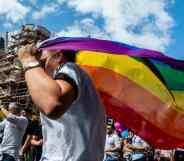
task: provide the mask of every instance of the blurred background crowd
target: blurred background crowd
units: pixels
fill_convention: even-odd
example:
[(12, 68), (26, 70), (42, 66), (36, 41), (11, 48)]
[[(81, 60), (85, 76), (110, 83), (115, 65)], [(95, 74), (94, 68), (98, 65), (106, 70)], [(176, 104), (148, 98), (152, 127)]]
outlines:
[[(165, 150), (163, 149), (156, 149), (151, 145), (128, 129), (121, 123), (114, 120), (113, 118), (107, 117), (106, 122), (106, 140), (104, 152), (104, 161), (184, 161), (184, 149), (181, 148)], [(27, 110), (20, 110), (20, 116), (27, 118), (28, 122), (26, 130), (24, 135), (22, 139), (20, 138), (22, 141), (19, 151), (19, 157), (21, 161), (39, 161), (41, 157), (43, 140), (42, 139), (42, 127), (39, 115), (28, 108)], [(2, 128), (1, 129), (1, 125), (5, 119), (10, 118), (10, 116), (6, 116), (8, 117), (1, 120), (0, 125), (0, 141), (2, 146), (0, 148), (3, 148), (3, 144), (2, 141), (7, 142), (5, 135), (7, 135), (12, 138), (18, 135), (10, 130), (9, 131)], [(11, 142), (10, 140), (7, 141)]]
[(107, 118), (107, 131), (106, 138), (105, 151), (105, 155), (104, 160), (107, 161), (184, 161), (184, 149), (181, 148), (173, 149), (166, 150), (162, 149), (156, 149), (151, 145), (128, 129), (121, 123), (120, 122), (116, 122), (113, 118)]

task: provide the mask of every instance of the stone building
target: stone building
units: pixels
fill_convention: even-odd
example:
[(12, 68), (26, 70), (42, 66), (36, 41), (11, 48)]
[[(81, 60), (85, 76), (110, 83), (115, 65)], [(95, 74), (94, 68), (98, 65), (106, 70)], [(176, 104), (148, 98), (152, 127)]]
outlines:
[[(18, 32), (9, 32), (4, 33), (0, 33), (0, 100), (2, 104), (7, 105), (8, 105), (8, 103), (12, 101), (16, 101), (20, 107), (28, 109), (28, 108), (32, 108), (33, 104), (30, 97), (28, 93), (27, 87), (26, 85), (23, 71), (21, 70), (18, 62), (19, 62), (15, 53), (16, 49), (16, 46), (14, 47), (15, 38)], [(39, 28), (39, 32), (35, 32), (40, 41), (44, 38), (46, 39), (47, 38), (55, 35), (55, 33), (49, 31), (45, 28), (41, 26)], [(26, 30), (24, 27), (21, 29), (25, 29), (25, 30), (21, 30), (21, 31), (26, 33), (33, 32), (32, 30)], [(31, 24), (27, 24), (26, 27), (33, 27), (35, 26)], [(31, 34), (31, 36), (36, 36), (33, 34), (35, 33)], [(17, 39), (18, 43), (21, 39)], [(14, 37), (13, 41), (12, 35)], [(26, 37), (23, 37), (23, 41), (24, 39)], [(28, 37), (28, 41), (29, 39), (31, 37)]]
[(7, 46), (8, 48), (8, 43), (10, 43), (10, 35), (13, 33), (0, 33), (0, 100), (3, 105), (7, 106), (9, 102), (14, 101), (16, 101), (20, 107), (21, 106), (23, 108), (31, 108), (32, 104), (31, 98), (30, 97), (27, 91), (27, 87), (25, 81), (23, 72), (17, 65), (17, 60), (16, 55), (15, 55), (8, 51)]

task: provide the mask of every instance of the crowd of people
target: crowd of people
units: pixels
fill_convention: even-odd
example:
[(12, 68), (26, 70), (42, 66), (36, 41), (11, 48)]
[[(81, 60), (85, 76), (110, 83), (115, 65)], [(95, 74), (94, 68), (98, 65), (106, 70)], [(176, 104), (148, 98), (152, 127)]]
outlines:
[(144, 140), (140, 137), (135, 134), (131, 131), (127, 129), (121, 124), (119, 122), (115, 122), (111, 117), (107, 123), (107, 128), (106, 141), (105, 148), (104, 161), (184, 161), (184, 149), (179, 148), (175, 149), (166, 150), (160, 149), (154, 149), (154, 147), (149, 144)]
[(15, 102), (11, 102), (8, 107), (8, 109), (7, 109), (2, 106), (1, 105), (1, 110), (5, 117), (3, 121), (0, 122), (0, 129), (1, 133), (0, 144), (0, 160), (7, 161), (13, 161), (17, 160), (28, 161), (39, 161), (41, 157), (42, 151), (42, 147), (43, 141), (42, 136), (41, 123), (39, 117), (31, 112), (30, 110), (21, 110)]
[[(15, 102), (9, 104), (8, 110), (5, 108), (1, 107), (1, 111), (5, 116), (4, 120), (0, 124), (1, 137), (0, 152), (0, 156), (2, 161), (13, 161), (17, 160), (22, 161), (38, 161), (41, 159), (42, 151), (43, 140), (42, 133), (42, 127), (41, 122), (39, 116), (33, 113), (29, 110), (21, 110)], [(155, 149), (140, 137), (136, 135), (131, 131), (127, 129), (119, 122), (115, 122), (112, 118), (108, 118), (106, 122), (106, 138), (104, 152), (104, 157), (103, 161), (184, 161), (184, 149), (179, 148), (177, 149), (166, 150), (160, 149)]]

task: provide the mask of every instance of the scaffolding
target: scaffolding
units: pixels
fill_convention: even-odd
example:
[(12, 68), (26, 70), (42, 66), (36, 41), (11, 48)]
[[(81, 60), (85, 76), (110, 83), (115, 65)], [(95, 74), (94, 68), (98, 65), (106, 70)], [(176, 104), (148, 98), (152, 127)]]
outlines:
[(4, 106), (8, 106), (9, 102), (17, 102), (18, 105), (23, 109), (27, 109), (32, 108), (32, 102), (28, 92), (27, 87), (25, 80), (23, 71), (19, 69), (17, 69), (14, 63), (15, 59), (15, 55), (14, 55), (7, 53), (1, 51), (0, 54), (0, 99), (2, 103)]
[(37, 26), (33, 24), (26, 24), (21, 27), (20, 31), (12, 32), (0, 33), (0, 37), (2, 37), (5, 42), (5, 50), (3, 51), (0, 50), (0, 99), (3, 105), (8, 106), (9, 102), (17, 102), (18, 105), (24, 109), (32, 108), (33, 104), (30, 96), (28, 92), (27, 86), (25, 81), (24, 74), (17, 57), (17, 49), (22, 46), (29, 44), (35, 43), (35, 44), (40, 42), (50, 37), (51, 33), (49, 30), (42, 26)]

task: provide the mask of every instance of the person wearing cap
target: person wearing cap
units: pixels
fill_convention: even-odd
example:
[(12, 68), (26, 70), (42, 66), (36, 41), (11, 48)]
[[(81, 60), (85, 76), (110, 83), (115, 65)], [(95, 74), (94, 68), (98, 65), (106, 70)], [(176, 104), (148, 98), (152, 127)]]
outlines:
[(26, 118), (22, 116), (20, 116), (20, 110), (16, 103), (13, 102), (9, 104), (8, 109), (8, 110), (1, 106), (0, 108), (2, 113), (4, 114), (5, 118), (3, 122), (2, 121), (0, 125), (2, 128), (2, 126), (4, 127), (4, 131), (2, 143), (0, 145), (0, 160), (3, 161), (15, 161), (19, 159), (19, 152), (21, 145), (22, 139), (26, 129), (28, 122)]
[(120, 153), (121, 147), (121, 140), (120, 138), (115, 131), (115, 127), (112, 125), (107, 125), (106, 143), (105, 144), (105, 156), (104, 161), (118, 161)]
[[(18, 52), (19, 59), (23, 65), (25, 72), (25, 79), (31, 96), (33, 101), (37, 106), (41, 113), (42, 128), (43, 134), (43, 151), (41, 161), (55, 161), (53, 160), (62, 161), (103, 161), (105, 138), (105, 115), (104, 108), (95, 87), (87, 73), (80, 68), (75, 62), (76, 53), (71, 51), (43, 51), (39, 59), (31, 54), (34, 53), (35, 49), (33, 45), (27, 45), (20, 48)], [(40, 61), (42, 62), (42, 66), (40, 65)]]

